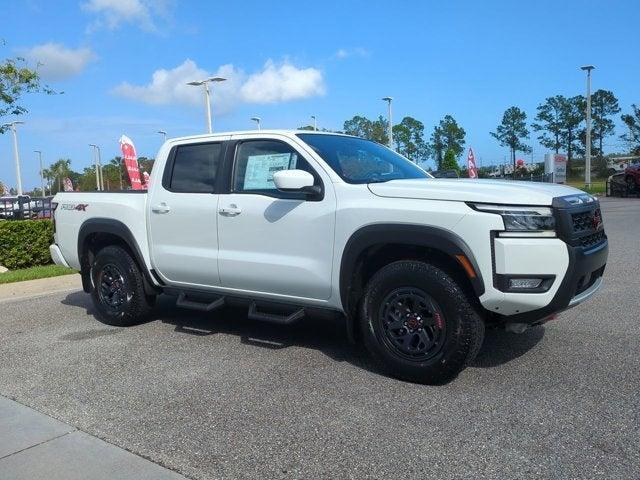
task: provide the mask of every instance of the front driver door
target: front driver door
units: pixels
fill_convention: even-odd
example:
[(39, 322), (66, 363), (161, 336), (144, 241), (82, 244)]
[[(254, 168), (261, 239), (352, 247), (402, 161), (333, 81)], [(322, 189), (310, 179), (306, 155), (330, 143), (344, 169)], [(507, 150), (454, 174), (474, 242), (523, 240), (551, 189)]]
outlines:
[[(240, 140), (235, 146), (230, 193), (220, 195), (218, 223), (219, 241), (219, 267), (222, 286), (246, 291), (324, 300), (330, 298), (336, 201), (330, 178), (310, 160), (306, 160), (290, 142), (274, 139)], [(286, 193), (276, 190), (272, 174), (281, 169), (302, 169), (314, 174), (316, 185), (322, 187), (323, 195), (311, 199), (302, 193)]]

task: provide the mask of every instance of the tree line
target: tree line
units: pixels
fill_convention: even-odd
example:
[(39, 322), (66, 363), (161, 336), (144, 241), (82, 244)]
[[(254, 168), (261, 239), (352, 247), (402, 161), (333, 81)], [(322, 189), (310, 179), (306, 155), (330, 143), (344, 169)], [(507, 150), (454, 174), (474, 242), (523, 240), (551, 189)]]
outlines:
[[(547, 98), (538, 105), (533, 122), (528, 126), (526, 112), (516, 106), (509, 107), (503, 114), (500, 124), (490, 133), (501, 146), (509, 148), (511, 160), (516, 170), (516, 157), (518, 152), (531, 153), (531, 146), (526, 142), (530, 137), (530, 128), (535, 132), (541, 145), (556, 153), (566, 153), (569, 170), (573, 159), (584, 156), (586, 145), (586, 98), (581, 95), (570, 97), (558, 95)], [(445, 115), (426, 138), (424, 123), (408, 115), (392, 128), (394, 146), (397, 151), (417, 163), (422, 163), (432, 159), (438, 170), (459, 169), (458, 161), (464, 149), (466, 132), (451, 115)], [(606, 169), (604, 159), (604, 149), (607, 139), (615, 134), (614, 117), (621, 112), (618, 100), (611, 91), (601, 89), (594, 92), (591, 98), (591, 115), (592, 119), (591, 150), (593, 156), (604, 163), (602, 167)], [(373, 121), (359, 114), (344, 122), (342, 133), (362, 137), (388, 145), (388, 120), (381, 116)], [(621, 115), (622, 122), (628, 131), (619, 136), (632, 155), (640, 155), (640, 108), (633, 103), (630, 113)], [(306, 125), (300, 129), (313, 130), (314, 126)]]
[[(434, 159), (438, 170), (454, 169), (459, 170), (457, 159), (464, 150), (466, 132), (451, 115), (446, 115), (434, 128), (429, 138), (425, 138), (425, 128), (422, 122), (410, 116), (404, 117), (399, 124), (393, 125), (392, 130), (393, 141), (395, 150), (418, 164)], [(372, 140), (385, 145), (389, 144), (388, 127), (388, 120), (381, 116), (373, 121), (361, 115), (357, 115), (343, 123), (343, 130), (339, 132)], [(305, 130), (313, 130), (314, 126), (306, 125), (299, 128)]]
[[(581, 95), (570, 97), (557, 95), (547, 98), (538, 106), (531, 128), (538, 133), (537, 138), (541, 145), (557, 153), (564, 152), (567, 156), (567, 165), (570, 170), (572, 159), (585, 155), (586, 145), (586, 116), (587, 102), (585, 97)], [(605, 140), (615, 134), (614, 117), (621, 112), (618, 100), (612, 91), (600, 89), (594, 92), (591, 98), (591, 116), (592, 120), (591, 137), (591, 153), (597, 159), (603, 160)], [(501, 122), (491, 135), (497, 139), (500, 145), (510, 149), (511, 159), (515, 166), (516, 152), (531, 153), (531, 148), (526, 142), (530, 134), (526, 121), (527, 114), (515, 105), (505, 111)], [(629, 152), (635, 155), (640, 155), (640, 111), (636, 105), (632, 105), (632, 113), (622, 114), (620, 118), (629, 131), (619, 136), (629, 147)]]

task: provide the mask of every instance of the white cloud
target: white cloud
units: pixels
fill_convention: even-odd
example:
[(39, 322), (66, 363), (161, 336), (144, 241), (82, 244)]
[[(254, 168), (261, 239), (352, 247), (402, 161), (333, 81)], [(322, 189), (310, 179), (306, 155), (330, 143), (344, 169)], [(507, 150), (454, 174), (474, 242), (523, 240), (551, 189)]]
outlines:
[(89, 0), (81, 4), (82, 10), (96, 15), (96, 20), (89, 26), (89, 30), (95, 30), (105, 26), (110, 29), (114, 29), (125, 23), (133, 24), (143, 29), (153, 31), (157, 29), (153, 18), (166, 12), (165, 1), (161, 0)]
[(287, 62), (277, 65), (269, 59), (261, 71), (248, 75), (230, 64), (222, 65), (213, 73), (198, 67), (194, 61), (187, 59), (180, 65), (172, 69), (159, 69), (154, 72), (150, 82), (145, 85), (135, 85), (125, 82), (115, 87), (111, 92), (120, 96), (152, 105), (180, 104), (185, 105), (200, 105), (203, 101), (203, 95), (200, 88), (188, 85), (187, 82), (207, 78), (211, 76), (219, 76), (227, 79), (227, 81), (213, 84), (212, 91), (217, 110), (222, 113), (227, 112), (240, 103), (276, 103), (311, 97), (324, 94), (325, 88), (322, 73), (314, 68), (301, 69)]
[(318, 69), (312, 68), (300, 69), (286, 62), (278, 66), (270, 59), (265, 65), (262, 71), (251, 75), (241, 87), (241, 96), (246, 103), (275, 103), (305, 98), (325, 94), (325, 89), (322, 74)]
[(59, 80), (71, 77), (80, 73), (92, 61), (97, 57), (91, 49), (86, 47), (74, 49), (65, 47), (61, 44), (55, 43), (44, 43), (46, 44), (37, 45), (23, 51), (22, 54), (27, 60), (37, 65), (37, 70), (44, 79), (51, 80)]
[(343, 48), (336, 51), (334, 58), (342, 60), (351, 57), (370, 57), (370, 52), (364, 48), (358, 47), (349, 49)]

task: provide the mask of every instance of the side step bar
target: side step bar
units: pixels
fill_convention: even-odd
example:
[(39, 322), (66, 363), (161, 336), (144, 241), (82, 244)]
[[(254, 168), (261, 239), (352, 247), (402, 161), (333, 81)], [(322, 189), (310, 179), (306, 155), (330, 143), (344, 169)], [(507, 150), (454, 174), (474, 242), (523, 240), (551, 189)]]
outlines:
[(209, 303), (200, 302), (187, 299), (186, 295), (183, 291), (182, 293), (180, 293), (176, 302), (176, 306), (189, 309), (196, 310), (204, 312), (210, 312), (215, 310), (221, 307), (225, 304), (225, 298), (221, 297)]
[(278, 324), (288, 325), (296, 322), (305, 316), (305, 308), (300, 308), (287, 315), (282, 315), (271, 313), (260, 312), (255, 301), (252, 301), (249, 307), (248, 316), (249, 319), (261, 321), (265, 321)]

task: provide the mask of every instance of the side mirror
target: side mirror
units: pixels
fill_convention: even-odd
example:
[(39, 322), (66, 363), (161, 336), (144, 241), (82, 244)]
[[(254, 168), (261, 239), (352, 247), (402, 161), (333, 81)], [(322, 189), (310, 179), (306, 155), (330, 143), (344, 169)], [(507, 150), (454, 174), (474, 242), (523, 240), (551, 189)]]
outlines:
[(273, 177), (274, 183), (277, 189), (285, 192), (308, 191), (314, 186), (314, 177), (309, 172), (302, 170), (281, 170), (274, 173)]

